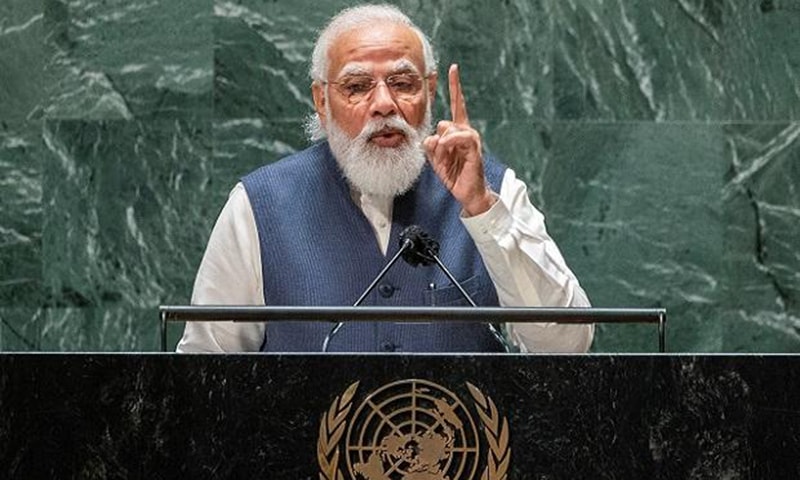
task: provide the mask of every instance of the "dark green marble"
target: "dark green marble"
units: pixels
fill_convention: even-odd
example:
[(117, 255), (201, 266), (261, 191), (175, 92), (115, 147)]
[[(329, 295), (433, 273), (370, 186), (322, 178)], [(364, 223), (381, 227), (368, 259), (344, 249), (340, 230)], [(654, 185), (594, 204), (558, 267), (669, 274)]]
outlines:
[(316, 2), (269, 2), (249, 0), (241, 2), (216, 2), (214, 9), (214, 117), (221, 120), (248, 118), (300, 120), (313, 109), (307, 72), (308, 58), (313, 47), (314, 26), (308, 21), (308, 15), (299, 16), (287, 14), (287, 8), (292, 12), (308, 11), (310, 16), (319, 15), (317, 22), (322, 22), (325, 14), (319, 11), (329, 8), (334, 11), (336, 7)]
[(42, 351), (42, 345), (41, 338), (44, 309), (26, 308), (2, 307), (0, 310), (0, 350), (5, 351), (19, 351), (23, 352), (32, 351)]
[(567, 1), (553, 2), (556, 33), (554, 57), (554, 88), (556, 117), (561, 119), (724, 120), (778, 120), (797, 119), (800, 106), (800, 52), (800, 6), (793, 0), (734, 1), (714, 0), (685, 0), (666, 2), (627, 2), (623, 0)]
[(212, 108), (213, 45), (212, 38), (212, 0), (156, 1), (105, 1), (83, 0), (75, 2), (47, 0), (45, 12), (49, 56), (47, 64), (47, 99), (42, 108), (48, 118), (113, 119), (140, 117), (159, 119), (209, 116)]
[[(669, 311), (668, 348), (674, 351), (800, 351), (799, 159), (800, 61), (800, 8), (794, 0), (676, 0), (671, 2), (607, 0), (418, 1), (391, 1), (406, 11), (432, 37), (440, 62), (435, 120), (447, 117), (446, 67), (459, 62), (470, 118), (483, 135), (486, 149), (513, 167), (528, 184), (531, 199), (546, 215), (548, 228), (596, 306), (666, 307)], [(191, 0), (187, 1), (5, 0), (0, 11), (0, 350), (151, 350), (157, 347), (157, 305), (189, 301), (194, 275), (213, 224), (231, 188), (246, 172), (307, 146), (301, 123), (312, 110), (307, 69), (315, 33), (333, 13), (355, 1)], [(599, 327), (594, 351), (655, 351), (653, 327)]]
[[(111, 345), (154, 345), (155, 309), (161, 303), (188, 303), (194, 271), (203, 251), (206, 236), (218, 211), (218, 206), (210, 207), (201, 200), (207, 195), (211, 128), (206, 122), (184, 122), (163, 120), (158, 122), (105, 121), (47, 121), (44, 137), (48, 148), (44, 178), (44, 204), (59, 206), (45, 211), (43, 260), (47, 307), (89, 309), (91, 313), (77, 313), (87, 318), (86, 331), (118, 328), (121, 335), (142, 336), (147, 330), (148, 343), (133, 339)], [(133, 315), (147, 308), (153, 322), (146, 330), (127, 328), (125, 321), (114, 327), (118, 319), (124, 319), (125, 308)], [(103, 348), (101, 342), (93, 348)]]
[(252, 118), (214, 122), (214, 170), (209, 181), (224, 187), (222, 192), (216, 192), (223, 194), (222, 201), (227, 197), (228, 191), (242, 176), (264, 164), (273, 162), (304, 148), (308, 145), (303, 132), (303, 124), (299, 121), (271, 121), (258, 118)]
[(696, 0), (631, 2), (622, 0), (552, 1), (556, 33), (553, 56), (555, 111), (558, 119), (649, 120), (712, 120), (724, 118), (729, 96), (722, 86), (725, 47), (722, 43), (724, 0)]
[(753, 2), (743, 1), (726, 2), (726, 26), (723, 38), (726, 46), (724, 79), (723, 84), (729, 100), (729, 118), (748, 121), (765, 120), (775, 121), (800, 120), (800, 3), (796, 0), (762, 0)]
[(38, 123), (27, 124), (0, 120), (0, 306), (36, 306), (41, 300), (42, 273), (41, 268), (42, 234), (42, 148)]
[[(723, 322), (715, 313), (722, 304), (721, 256), (724, 227), (721, 212), (721, 193), (725, 168), (722, 129), (717, 125), (657, 124), (646, 123), (557, 124), (553, 131), (552, 156), (543, 177), (543, 197), (548, 216), (548, 226), (570, 262), (595, 306), (667, 307), (669, 314), (668, 344), (672, 350), (717, 351), (722, 349)], [(594, 348), (603, 351), (640, 349), (652, 350), (654, 336), (645, 335), (629, 336), (623, 327), (601, 327)]]
[(41, 0), (4, 0), (0, 5), (0, 120), (23, 120), (29, 117), (41, 100), (43, 87), (42, 78), (42, 71), (44, 63), (43, 32), (43, 12)]
[(447, 89), (447, 67), (453, 63), (459, 63), (470, 118), (492, 120), (503, 123), (515, 123), (525, 118), (552, 119), (551, 43), (553, 39), (552, 22), (548, 9), (549, 2), (542, 0), (516, 0), (501, 2), (447, 1), (436, 2), (433, 7), (417, 8), (418, 2), (409, 2), (408, 12), (431, 37), (439, 56), (439, 93), (438, 98), (440, 117), (449, 117), (449, 97)]
[(513, 123), (492, 121), (488, 122), (477, 122), (481, 127), (486, 151), (494, 155), (513, 168), (518, 178), (524, 180), (528, 187), (528, 193), (534, 205), (541, 210), (546, 211), (547, 206), (542, 195), (543, 181), (542, 176), (551, 159), (553, 136), (553, 124), (536, 122), (531, 118), (524, 118), (523, 121)]
[(726, 183), (723, 192), (723, 206), (726, 223), (725, 251), (723, 257), (725, 278), (729, 279), (729, 293), (724, 315), (726, 320), (725, 350), (730, 351), (751, 351), (763, 348), (773, 351), (794, 351), (800, 341), (800, 203), (800, 124), (733, 124), (725, 127), (727, 166)]
[(38, 351), (79, 351), (88, 352), (111, 351), (128, 352), (155, 351), (159, 349), (159, 320), (152, 308), (132, 307), (124, 303), (114, 304), (108, 303), (98, 307), (64, 308), (47, 308), (41, 314), (41, 318), (36, 319), (41, 325)]

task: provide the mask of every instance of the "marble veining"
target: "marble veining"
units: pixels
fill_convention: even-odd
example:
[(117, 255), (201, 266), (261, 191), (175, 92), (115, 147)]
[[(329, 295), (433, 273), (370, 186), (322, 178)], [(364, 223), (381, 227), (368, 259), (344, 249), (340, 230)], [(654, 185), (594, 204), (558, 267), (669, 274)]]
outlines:
[(9, 0), (0, 5), (0, 119), (21, 121), (31, 117), (43, 94), (42, 71), (44, 59), (43, 36), (43, 12), (41, 0)]
[(46, 67), (48, 82), (48, 98), (42, 107), (47, 118), (126, 119), (137, 117), (175, 118), (210, 114), (211, 109), (212, 60), (211, 0), (195, 0), (179, 2), (106, 2), (92, 1), (64, 2), (52, 0), (45, 11), (47, 26), (47, 44), (50, 55)]
[[(793, 0), (677, 0), (650, 2), (553, 0), (447, 1), (392, 0), (429, 33), (439, 55), (440, 78), (433, 111), (435, 120), (448, 117), (445, 66), (458, 61), (471, 120), (483, 135), (486, 150), (506, 161), (529, 186), (529, 197), (546, 215), (548, 228), (596, 306), (665, 307), (669, 310), (668, 347), (674, 351), (715, 352), (800, 351), (798, 212), (800, 77), (800, 11)], [(230, 189), (246, 172), (307, 146), (302, 124), (312, 108), (307, 69), (315, 34), (330, 16), (353, 1), (190, 0), (186, 1), (4, 0), (0, 8), (0, 350), (155, 350), (156, 305), (187, 302), (205, 242)], [(652, 351), (657, 347), (653, 327), (602, 327), (598, 331), (594, 351)]]

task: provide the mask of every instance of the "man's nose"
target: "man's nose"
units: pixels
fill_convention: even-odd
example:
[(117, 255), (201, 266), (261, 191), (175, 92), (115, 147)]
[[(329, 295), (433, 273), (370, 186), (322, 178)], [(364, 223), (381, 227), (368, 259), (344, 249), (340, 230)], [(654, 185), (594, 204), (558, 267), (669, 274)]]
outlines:
[(385, 82), (378, 82), (372, 94), (371, 103), (371, 114), (374, 116), (382, 116), (384, 117), (393, 115), (397, 113), (397, 104), (390, 90)]

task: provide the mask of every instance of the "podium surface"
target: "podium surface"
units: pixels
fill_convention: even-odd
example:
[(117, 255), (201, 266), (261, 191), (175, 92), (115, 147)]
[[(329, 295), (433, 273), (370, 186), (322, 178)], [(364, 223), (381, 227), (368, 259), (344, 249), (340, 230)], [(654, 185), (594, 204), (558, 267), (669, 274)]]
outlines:
[(610, 478), (797, 478), (800, 460), (800, 356), (579, 355), (490, 355), (304, 354), (188, 355), (162, 354), (0, 354), (0, 478), (266, 478), (271, 479), (390, 478), (511, 479)]

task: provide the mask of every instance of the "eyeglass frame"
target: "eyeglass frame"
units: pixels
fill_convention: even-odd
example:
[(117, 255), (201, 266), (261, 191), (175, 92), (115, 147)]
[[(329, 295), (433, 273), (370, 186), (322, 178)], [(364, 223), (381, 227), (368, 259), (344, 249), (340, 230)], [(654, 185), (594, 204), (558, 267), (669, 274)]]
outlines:
[[(424, 90), (424, 82), (437, 74), (435, 73), (429, 73), (422, 76), (415, 72), (397, 72), (389, 75), (380, 80), (366, 74), (357, 74), (345, 76), (343, 80), (334, 81), (320, 80), (321, 85), (331, 85), (352, 105), (356, 105), (365, 101), (375, 92), (380, 83), (384, 83), (394, 98), (398, 95), (391, 87), (388, 82), (392, 77), (405, 76), (412, 76), (417, 78), (420, 83), (420, 89), (412, 95), (416, 96)], [(341, 90), (343, 82), (349, 78), (370, 78), (372, 85), (368, 91), (364, 93), (363, 97), (355, 101), (350, 98), (354, 95)]]

